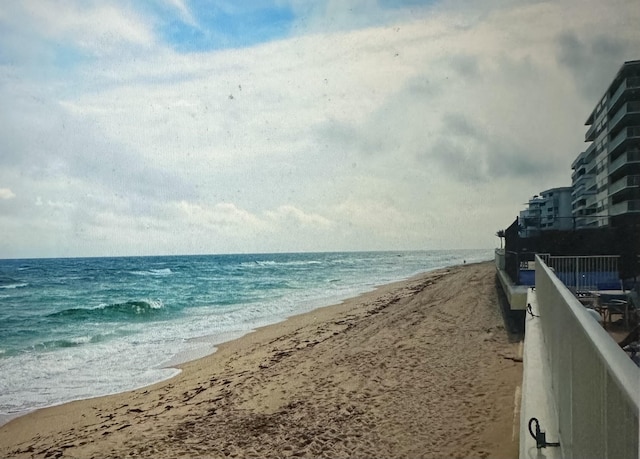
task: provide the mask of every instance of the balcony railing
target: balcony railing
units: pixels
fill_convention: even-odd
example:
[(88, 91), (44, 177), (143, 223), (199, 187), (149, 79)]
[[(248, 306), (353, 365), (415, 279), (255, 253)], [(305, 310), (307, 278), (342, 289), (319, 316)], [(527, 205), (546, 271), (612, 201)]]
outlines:
[(623, 105), (617, 112), (609, 122), (609, 131), (614, 130), (620, 121), (628, 114), (636, 113), (640, 113), (640, 102), (636, 101), (631, 101), (633, 102), (628, 102)]
[(576, 179), (577, 178), (585, 172), (584, 167), (580, 167), (575, 169), (571, 176), (572, 180), (575, 181)]
[(609, 109), (615, 106), (618, 101), (623, 94), (627, 89), (636, 88), (640, 88), (640, 77), (631, 77), (623, 81), (614, 94), (610, 99), (608, 105)]
[(630, 200), (628, 201), (624, 201), (617, 204), (611, 206), (609, 210), (610, 215), (615, 216), (628, 213), (633, 213), (640, 212), (640, 200)]
[(587, 153), (583, 152), (578, 155), (578, 156), (574, 161), (571, 166), (572, 169), (578, 169), (582, 164), (583, 166), (584, 162), (586, 154)]
[(636, 138), (640, 138), (640, 126), (632, 126), (623, 129), (613, 138), (609, 144), (609, 152), (611, 153), (625, 141), (629, 139)]
[(610, 163), (609, 168), (609, 173), (610, 175), (617, 171), (621, 167), (629, 163), (640, 162), (640, 150), (635, 149), (633, 150), (629, 150), (620, 156)]
[(584, 153), (585, 155), (585, 160), (584, 158), (585, 164), (589, 162), (590, 156), (594, 151), (595, 153), (596, 145), (593, 141), (585, 151)]
[(581, 185), (579, 186), (574, 188), (571, 194), (572, 202), (573, 203), (580, 199), (583, 199), (584, 195), (584, 187), (585, 186)]
[(609, 190), (609, 197), (627, 188), (634, 187), (640, 187), (640, 175), (629, 175), (617, 181), (610, 185)]
[(587, 131), (585, 135), (585, 141), (592, 141), (595, 139), (596, 125), (597, 124), (592, 124)]
[(582, 187), (575, 189), (571, 194), (571, 204), (575, 204), (577, 202), (582, 199), (584, 199), (584, 195), (583, 190), (584, 192), (584, 187)]
[(582, 186), (588, 186), (592, 183), (591, 182), (595, 183), (595, 175), (586, 173), (582, 175), (577, 177), (573, 183), (574, 188), (576, 188)]

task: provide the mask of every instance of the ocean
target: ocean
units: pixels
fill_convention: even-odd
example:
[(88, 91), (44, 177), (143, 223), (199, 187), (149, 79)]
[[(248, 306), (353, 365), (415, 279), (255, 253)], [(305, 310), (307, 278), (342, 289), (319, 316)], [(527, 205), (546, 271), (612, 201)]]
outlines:
[(328, 305), (370, 290), (379, 285), (445, 266), (492, 259), (491, 250), (455, 250), (449, 251), (268, 254), (0, 260), (0, 423), (16, 414), (69, 401), (116, 393), (155, 383), (179, 373), (173, 365), (213, 353), (215, 345), (243, 335), (258, 327), (279, 322), (290, 316)]

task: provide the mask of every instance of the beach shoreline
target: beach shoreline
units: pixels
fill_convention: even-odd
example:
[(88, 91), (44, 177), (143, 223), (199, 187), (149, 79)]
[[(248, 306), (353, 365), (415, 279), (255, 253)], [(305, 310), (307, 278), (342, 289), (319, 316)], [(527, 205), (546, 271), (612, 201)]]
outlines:
[[(421, 443), (414, 440), (400, 441), (406, 434), (385, 434), (374, 427), (391, 416), (387, 411), (398, 405), (409, 403), (403, 411), (414, 409), (410, 402), (422, 395), (414, 393), (419, 386), (428, 392), (429, 382), (450, 378), (470, 364), (504, 372), (506, 381), (497, 381), (492, 400), (500, 399), (503, 425), (498, 437), (510, 437), (495, 449), (475, 440), (481, 451), (463, 442), (448, 453), (434, 439), (426, 443), (421, 456), (459, 454), (466, 446), (471, 454), (509, 457), (518, 450), (511, 437), (514, 390), (519, 385), (520, 365), (508, 357), (516, 351), (501, 323), (491, 262), (453, 267), (433, 271), (379, 287), (342, 303), (316, 309), (261, 328), (236, 339), (217, 345), (216, 353), (178, 365), (182, 373), (154, 385), (125, 393), (67, 403), (26, 414), (0, 427), (0, 455), (16, 457), (121, 457), (131, 453), (135, 456), (171, 457), (181, 454), (188, 456), (320, 456), (371, 455), (374, 450), (395, 457), (406, 456)], [(438, 357), (437, 352), (420, 355), (430, 345), (444, 353), (452, 343), (439, 350), (438, 341), (451, 341), (450, 336), (438, 337), (441, 330), (455, 331), (436, 315), (397, 329), (384, 322), (394, 315), (394, 323), (435, 308), (425, 292), (444, 293), (460, 307), (472, 299), (485, 305), (489, 327), (473, 327), (473, 337), (490, 346), (492, 362), (474, 360), (452, 363), (451, 355)], [(390, 427), (391, 431), (414, 419), (404, 413)], [(453, 375), (434, 370), (436, 361), (443, 367), (454, 365)], [(287, 435), (292, 421), (301, 432), (298, 439)], [(252, 438), (255, 444), (233, 442), (235, 438)], [(466, 312), (456, 314), (464, 330)], [(489, 398), (489, 385), (476, 397)], [(452, 412), (452, 420), (460, 415), (464, 404)], [(474, 387), (461, 377), (460, 381), (468, 391)], [(480, 294), (472, 287), (478, 283), (486, 291)], [(402, 336), (416, 326), (415, 337)], [(464, 422), (451, 430), (465, 431)], [(396, 366), (407, 357), (407, 368)], [(359, 359), (352, 359), (353, 350), (358, 348)], [(401, 400), (391, 401), (397, 391)], [(407, 311), (392, 311), (398, 305)], [(491, 425), (491, 415), (483, 423)], [(379, 380), (369, 379), (376, 372)], [(495, 378), (495, 370), (486, 375)], [(396, 346), (383, 346), (394, 341)]]
[[(216, 344), (227, 341), (250, 331), (323, 306), (335, 304), (381, 285), (446, 265), (462, 263), (464, 259), (478, 261), (490, 258), (487, 250), (451, 250), (447, 251), (311, 253), (142, 257), (14, 261), (0, 263), (10, 278), (24, 281), (25, 288), (9, 291), (0, 308), (0, 315), (11, 319), (3, 322), (0, 365), (0, 413), (15, 415), (72, 401), (129, 391), (165, 380), (175, 373), (170, 367), (211, 353)], [(78, 271), (100, 272), (100, 276), (78, 276)]]
[(179, 350), (167, 360), (149, 368), (153, 370), (173, 370), (171, 374), (159, 375), (156, 380), (134, 385), (120, 390), (108, 391), (80, 397), (73, 397), (50, 404), (35, 406), (19, 411), (0, 413), (0, 427), (14, 419), (44, 408), (49, 408), (72, 402), (110, 396), (128, 392), (163, 382), (176, 376), (180, 371), (180, 366), (186, 363), (206, 357), (216, 352), (219, 345), (240, 338), (261, 328), (271, 326), (287, 320), (291, 317), (309, 312), (324, 307), (340, 304), (344, 301), (373, 291), (377, 288), (388, 283), (401, 282), (425, 273), (440, 269), (444, 269), (448, 266), (435, 266), (425, 271), (414, 273), (403, 278), (388, 282), (365, 284), (359, 286), (352, 292), (335, 294), (327, 298), (320, 298), (308, 299), (302, 302), (298, 311), (269, 321), (262, 320), (251, 328), (247, 328), (210, 334), (187, 339), (187, 343), (197, 343), (195, 347)]

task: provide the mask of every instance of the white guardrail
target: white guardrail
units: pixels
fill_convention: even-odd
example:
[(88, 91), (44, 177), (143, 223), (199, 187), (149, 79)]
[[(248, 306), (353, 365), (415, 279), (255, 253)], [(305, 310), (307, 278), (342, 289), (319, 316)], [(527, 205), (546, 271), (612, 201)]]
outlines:
[(552, 386), (558, 418), (559, 439), (563, 458), (607, 458), (640, 459), (640, 370), (609, 336), (605, 330), (587, 313), (581, 304), (540, 257), (536, 256), (536, 292), (542, 331), (551, 374)]
[[(607, 288), (603, 289), (615, 289), (620, 288), (618, 263), (620, 256), (603, 255), (593, 256), (551, 256), (547, 254), (540, 254), (540, 258), (544, 261), (547, 266), (551, 268), (565, 285), (573, 287), (577, 290), (600, 290), (603, 283)], [(611, 285), (616, 282), (618, 285)]]

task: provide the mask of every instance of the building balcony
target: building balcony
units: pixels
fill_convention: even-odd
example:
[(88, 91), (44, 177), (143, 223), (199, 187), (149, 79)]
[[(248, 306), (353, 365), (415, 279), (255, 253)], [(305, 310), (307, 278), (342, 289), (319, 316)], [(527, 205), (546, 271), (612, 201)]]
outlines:
[(610, 207), (609, 212), (611, 216), (615, 216), (630, 213), (640, 213), (640, 200), (631, 200), (627, 201), (623, 201)]
[(585, 150), (584, 155), (584, 163), (587, 164), (591, 161), (592, 157), (591, 155), (595, 153), (596, 147), (595, 141), (589, 145), (589, 147)]
[(578, 216), (584, 216), (586, 212), (585, 208), (583, 207), (577, 207), (574, 209), (572, 209), (572, 215), (577, 217)]
[(611, 184), (609, 188), (609, 196), (612, 196), (619, 192), (629, 188), (640, 188), (640, 175), (629, 175)]
[(595, 206), (591, 206), (593, 207), (585, 207), (583, 210), (581, 215), (583, 216), (587, 216), (592, 217), (596, 214), (596, 210), (597, 210)]
[(613, 154), (615, 150), (629, 140), (640, 140), (640, 126), (631, 126), (622, 129), (610, 142), (608, 147), (609, 154)]
[(571, 193), (572, 201), (573, 202), (577, 199), (578, 199), (584, 195), (585, 188), (584, 184), (574, 184), (574, 188)]
[(596, 124), (591, 124), (585, 135), (585, 142), (594, 140), (596, 136)]
[(584, 217), (582, 226), (590, 228), (599, 226), (599, 224), (600, 218), (599, 218), (595, 216), (589, 216), (585, 218)]
[(630, 163), (640, 163), (640, 150), (634, 149), (635, 150), (630, 150), (624, 153), (610, 163), (609, 168), (609, 175), (613, 174), (622, 167)]
[(582, 187), (588, 188), (592, 183), (592, 182), (595, 183), (595, 174), (592, 174), (586, 173), (576, 177), (572, 185), (574, 189)]
[(610, 110), (615, 108), (616, 104), (621, 100), (623, 100), (624, 93), (629, 89), (640, 88), (640, 77), (631, 77), (624, 80), (613, 95), (609, 100), (608, 107)]
[(578, 178), (585, 173), (585, 169), (584, 166), (580, 166), (579, 168), (574, 168), (574, 171), (571, 176), (572, 180), (572, 182), (575, 182), (577, 178)]
[(580, 216), (581, 217), (585, 217), (592, 216), (596, 214), (596, 209), (595, 202), (593, 206), (586, 206), (583, 204), (572, 210), (572, 216), (576, 217)]
[(597, 164), (593, 163), (588, 165), (582, 165), (575, 169), (571, 176), (572, 180), (572, 183), (574, 183), (583, 176), (595, 176), (596, 172), (596, 165)]
[(584, 181), (585, 178), (594, 177), (595, 177), (595, 174), (588, 174), (583, 167), (581, 170), (575, 171), (571, 175), (571, 186), (575, 188), (577, 182)]
[(586, 154), (585, 152), (581, 152), (572, 163), (571, 168), (575, 170), (575, 169), (579, 169), (585, 162), (585, 158)]
[(608, 124), (609, 131), (615, 131), (617, 127), (620, 123), (627, 115), (636, 114), (640, 114), (640, 101), (632, 101), (630, 102), (626, 102), (616, 113), (611, 119)]
[(596, 192), (595, 190), (586, 189), (585, 187), (581, 187), (574, 191), (571, 195), (571, 202), (572, 206), (577, 205), (582, 200), (584, 205), (585, 199), (588, 206), (590, 201), (595, 202), (595, 198)]
[(577, 228), (578, 229), (587, 227), (586, 220), (585, 218), (576, 218), (575, 221), (575, 228)]

